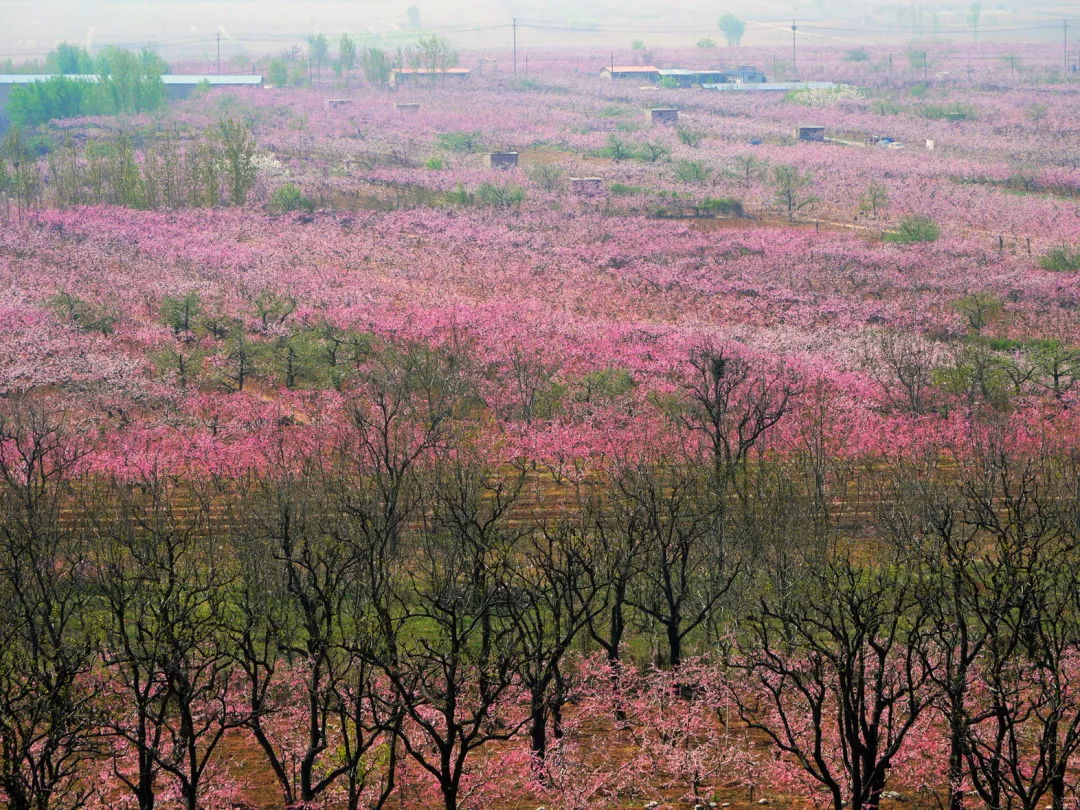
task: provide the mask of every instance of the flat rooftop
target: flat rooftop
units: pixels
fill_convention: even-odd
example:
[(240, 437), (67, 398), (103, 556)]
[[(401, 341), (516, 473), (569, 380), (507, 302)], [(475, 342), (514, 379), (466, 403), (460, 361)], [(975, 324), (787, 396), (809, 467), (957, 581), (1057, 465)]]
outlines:
[[(259, 75), (182, 75), (166, 74), (161, 77), (164, 85), (196, 85), (205, 82), (213, 86), (257, 86), (263, 83), (263, 77)], [(13, 85), (47, 81), (58, 76), (54, 74), (0, 74), (0, 85)], [(99, 76), (91, 74), (89, 75), (68, 75), (63, 78), (78, 81), (98, 82)]]

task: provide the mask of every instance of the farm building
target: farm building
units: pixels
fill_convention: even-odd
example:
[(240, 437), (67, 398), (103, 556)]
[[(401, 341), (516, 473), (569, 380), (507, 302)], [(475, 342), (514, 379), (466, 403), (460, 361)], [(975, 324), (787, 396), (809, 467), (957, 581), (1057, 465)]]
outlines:
[(735, 83), (750, 84), (756, 83), (761, 84), (767, 82), (767, 76), (762, 72), (757, 70), (755, 66), (751, 65), (742, 65), (726, 71), (726, 81)]
[(702, 89), (733, 92), (787, 92), (795, 90), (816, 89), (834, 89), (848, 86), (829, 82), (786, 82), (746, 83), (730, 81), (726, 83), (710, 83), (702, 84)]
[(453, 67), (449, 68), (395, 68), (390, 71), (390, 85), (394, 87), (411, 84), (443, 82), (452, 81), (463, 81), (468, 79), (472, 73), (466, 68)]
[(513, 168), (518, 166), (518, 152), (494, 152), (486, 155), (485, 162), (488, 168), (497, 169), (506, 169)]
[[(260, 75), (168, 75), (161, 76), (170, 100), (178, 100), (188, 98), (197, 86), (207, 84), (213, 87), (260, 87), (264, 78)], [(0, 76), (0, 131), (4, 130), (8, 123), (6, 109), (12, 88), (17, 85), (53, 79), (54, 75), (32, 74), (5, 74)], [(68, 79), (80, 81), (97, 82), (100, 78), (95, 75), (68, 75)]]
[(606, 79), (643, 79), (649, 81), (658, 81), (660, 76), (660, 72), (655, 66), (613, 66), (601, 68), (600, 77)]
[(794, 134), (797, 140), (804, 142), (825, 142), (825, 127), (821, 126), (801, 126), (796, 128)]
[(658, 108), (649, 110), (650, 121), (654, 124), (676, 124), (678, 121), (679, 113), (678, 109), (670, 108)]
[(688, 87), (710, 83), (723, 83), (727, 81), (726, 73), (721, 70), (697, 70), (675, 69), (662, 69), (658, 71), (660, 80), (669, 79), (673, 81), (680, 87)]

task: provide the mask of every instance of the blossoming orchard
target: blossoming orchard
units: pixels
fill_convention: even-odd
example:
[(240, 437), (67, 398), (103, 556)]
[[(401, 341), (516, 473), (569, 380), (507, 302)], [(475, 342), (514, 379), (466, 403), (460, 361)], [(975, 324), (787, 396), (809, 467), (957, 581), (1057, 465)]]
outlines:
[(1080, 87), (1049, 46), (972, 41), (914, 46), (799, 44), (797, 83), (780, 91), (741, 83), (679, 85), (692, 70), (757, 63), (768, 82), (795, 78), (789, 49), (738, 47), (745, 23), (721, 17), (729, 49), (652, 50), (652, 63), (687, 68), (648, 78), (639, 42), (621, 58), (638, 66), (626, 80), (607, 53), (532, 51), (529, 75), (435, 35), (394, 50), (313, 34), (303, 54), (257, 56), (261, 87), (197, 85), (188, 99), (167, 99), (165, 78), (215, 72), (212, 65), (63, 45), (33, 71), (91, 75), (13, 85), (0, 152), (0, 806), (7, 810), (405, 810), (668, 810), (768, 806), (793, 810), (1064, 810), (1080, 807)]

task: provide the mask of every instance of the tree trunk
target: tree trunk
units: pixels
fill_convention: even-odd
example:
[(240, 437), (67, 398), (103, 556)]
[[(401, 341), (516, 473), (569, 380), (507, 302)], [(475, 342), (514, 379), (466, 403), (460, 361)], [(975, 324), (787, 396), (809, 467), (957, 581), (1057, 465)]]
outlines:
[(542, 766), (547, 753), (547, 727), (548, 711), (543, 695), (538, 696), (534, 695), (531, 701), (530, 736), (530, 751), (536, 759), (538, 766)]
[[(964, 810), (965, 794), (961, 786), (965, 775), (965, 763), (963, 730), (955, 719), (950, 732), (950, 745), (948, 774), (950, 798), (950, 810)], [(954, 712), (953, 717), (957, 717)]]
[(677, 619), (668, 623), (666, 627), (666, 632), (669, 648), (669, 665), (672, 670), (677, 669), (681, 663), (681, 650), (682, 638), (680, 632), (679, 623)]
[(458, 810), (458, 789), (457, 785), (448, 785), (443, 787), (444, 810)]

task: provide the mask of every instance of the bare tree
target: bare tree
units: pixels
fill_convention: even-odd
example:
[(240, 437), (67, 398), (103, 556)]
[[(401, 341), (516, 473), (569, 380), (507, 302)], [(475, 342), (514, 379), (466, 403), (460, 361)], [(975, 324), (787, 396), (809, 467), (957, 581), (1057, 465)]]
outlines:
[(877, 808), (893, 761), (914, 725), (929, 705), (928, 676), (920, 655), (925, 618), (910, 578), (895, 564), (864, 567), (841, 555), (812, 573), (812, 586), (785, 604), (766, 597), (747, 619), (731, 665), (736, 676), (729, 691), (745, 723), (764, 734), (829, 794), (833, 810)]
[(617, 481), (619, 498), (625, 500), (632, 517), (631, 531), (640, 533), (635, 543), (645, 550), (637, 585), (629, 591), (628, 602), (660, 626), (667, 642), (667, 665), (676, 670), (682, 662), (684, 642), (688, 635), (707, 621), (734, 581), (738, 567), (716, 528), (721, 509), (709, 475), (701, 474), (690, 461), (660, 459), (623, 470)]
[(509, 616), (510, 580), (514, 559), (512, 549), (521, 532), (510, 524), (509, 511), (522, 486), (517, 479), (501, 482), (484, 465), (468, 459), (443, 464), (425, 480), (425, 510), (416, 548), (407, 565), (402, 565), (393, 594), (394, 606), (383, 619), (396, 643), (374, 659), (393, 693), (389, 700), (399, 706), (412, 730), (399, 736), (406, 754), (437, 781), (446, 810), (456, 810), (467, 797), (462, 794), (466, 764), (475, 752), (492, 742), (514, 738), (526, 720), (515, 722), (504, 715), (506, 695), (517, 679), (522, 662), (518, 629)]
[(522, 663), (519, 674), (520, 683), (528, 691), (530, 703), (529, 737), (531, 751), (540, 764), (547, 754), (549, 721), (557, 739), (562, 737), (562, 709), (569, 697), (564, 659), (574, 640), (602, 608), (600, 593), (604, 583), (598, 578), (587, 520), (578, 515), (569, 515), (554, 521), (546, 521), (531, 531), (525, 541), (521, 560), (514, 570), (510, 585), (513, 596), (508, 602), (511, 619), (516, 624), (522, 645)]
[(93, 650), (88, 626), (91, 590), (85, 576), (88, 556), (83, 533), (61, 515), (72, 502), (69, 486), (75, 467), (85, 451), (81, 436), (67, 424), (65, 416), (41, 406), (18, 403), (8, 412), (0, 413), (0, 788), (11, 810), (76, 810), (88, 803), (93, 787), (80, 777), (79, 768), (95, 753), (92, 747), (95, 690), (89, 685)]
[(869, 374), (880, 387), (888, 404), (892, 407), (916, 415), (925, 414), (930, 406), (930, 396), (937, 359), (933, 346), (921, 336), (890, 330), (884, 330), (876, 335), (873, 345), (868, 347), (865, 353), (864, 364)]
[[(183, 488), (163, 476), (151, 474), (134, 486), (118, 482), (111, 488), (110, 510), (95, 522), (99, 541), (96, 584), (103, 599), (102, 631), (106, 640), (103, 662), (117, 688), (105, 722), (109, 733), (122, 743), (114, 771), (135, 795), (142, 810), (152, 810), (155, 800), (155, 781), (162, 773), (177, 782), (185, 810), (196, 810), (217, 759), (217, 751), (229, 730), (241, 726), (246, 718), (230, 702), (235, 675), (227, 624), (229, 574), (210, 508), (210, 492), (199, 490), (194, 481)], [(124, 776), (128, 747), (136, 752), (139, 767), (135, 779)]]

